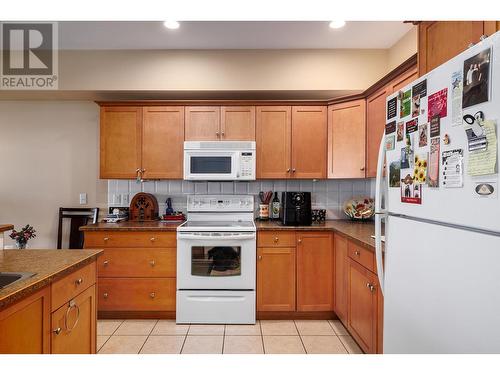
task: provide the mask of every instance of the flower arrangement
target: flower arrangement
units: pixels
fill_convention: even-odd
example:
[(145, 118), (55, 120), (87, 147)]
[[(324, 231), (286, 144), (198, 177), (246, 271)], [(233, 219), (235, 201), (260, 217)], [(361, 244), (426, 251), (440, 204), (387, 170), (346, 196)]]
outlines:
[(28, 240), (36, 237), (36, 231), (33, 227), (28, 224), (27, 225), (20, 230), (21, 231), (12, 230), (11, 234), (9, 235), (11, 239), (15, 240), (16, 241), (16, 245), (18, 249), (22, 249), (26, 248), (26, 247)]

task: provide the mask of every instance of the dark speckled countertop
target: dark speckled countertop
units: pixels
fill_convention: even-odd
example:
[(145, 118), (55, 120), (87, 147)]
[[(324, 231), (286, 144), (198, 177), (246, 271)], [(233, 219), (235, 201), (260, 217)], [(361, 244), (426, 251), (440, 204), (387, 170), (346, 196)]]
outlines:
[(60, 250), (55, 249), (27, 250), (19, 250), (0, 250), (0, 272), (31, 272), (36, 274), (30, 278), (21, 281), (15, 282), (5, 287), (0, 289), (0, 310), (49, 284), (54, 280), (63, 276), (95, 260), (102, 252), (102, 250)]
[(89, 224), (78, 228), (82, 231), (173, 231), (175, 232), (177, 228), (181, 223), (178, 222), (174, 223), (164, 223), (159, 221), (139, 222), (127, 221), (117, 223), (105, 223)]

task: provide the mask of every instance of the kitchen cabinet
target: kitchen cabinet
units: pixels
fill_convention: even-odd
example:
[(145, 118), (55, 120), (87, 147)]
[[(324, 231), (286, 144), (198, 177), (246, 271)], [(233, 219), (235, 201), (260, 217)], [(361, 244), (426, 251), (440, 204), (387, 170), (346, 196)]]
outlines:
[(328, 178), (361, 178), (365, 177), (365, 143), (366, 121), (366, 105), (364, 99), (360, 99), (332, 105), (328, 107)]
[(326, 178), (327, 150), (327, 106), (292, 106), (292, 141), (291, 154), (292, 158), (291, 163), (292, 178)]
[(378, 301), (378, 283), (377, 276), (352, 259), (349, 259), (348, 264), (348, 327), (349, 331), (363, 350), (367, 353), (375, 353), (377, 348)]
[(221, 106), (220, 140), (248, 141), (255, 141), (255, 106)]
[(345, 326), (347, 326), (348, 304), (347, 298), (348, 290), (348, 284), (347, 271), (348, 263), (347, 248), (347, 239), (339, 234), (334, 234), (334, 293), (333, 310)]
[(100, 118), (100, 178), (107, 178), (126, 179), (135, 178), (141, 166), (142, 139), (141, 135), (142, 119), (142, 107), (101, 107)]
[(216, 141), (220, 139), (220, 106), (187, 106), (185, 109), (185, 141)]
[(8, 307), (0, 312), (0, 354), (39, 354), (50, 353), (50, 340), (51, 336), (50, 325), (50, 286), (47, 286), (42, 289), (20, 301)]
[(330, 233), (322, 232), (297, 232), (297, 311), (333, 311), (333, 259), (332, 236)]
[(155, 106), (153, 107), (144, 107), (143, 112), (142, 135), (142, 160), (143, 178), (148, 179), (179, 179), (183, 177), (183, 153), (184, 131), (184, 107), (171, 107)]
[(257, 266), (257, 311), (295, 311), (296, 307), (296, 249), (293, 247), (258, 247), (257, 252), (258, 259)]
[(418, 23), (418, 65), (419, 75), (423, 75), (467, 49), (470, 44), (479, 42), (481, 35), (490, 35), (498, 30), (498, 21), (426, 21)]

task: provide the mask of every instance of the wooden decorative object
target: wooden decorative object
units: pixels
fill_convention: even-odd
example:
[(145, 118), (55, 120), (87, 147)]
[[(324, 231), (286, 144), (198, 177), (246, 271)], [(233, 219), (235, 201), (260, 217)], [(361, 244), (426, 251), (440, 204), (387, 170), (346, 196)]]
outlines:
[(157, 200), (155, 196), (151, 194), (147, 193), (137, 193), (133, 198), (130, 205), (129, 212), (129, 221), (153, 221), (158, 219), (159, 212), (159, 208)]

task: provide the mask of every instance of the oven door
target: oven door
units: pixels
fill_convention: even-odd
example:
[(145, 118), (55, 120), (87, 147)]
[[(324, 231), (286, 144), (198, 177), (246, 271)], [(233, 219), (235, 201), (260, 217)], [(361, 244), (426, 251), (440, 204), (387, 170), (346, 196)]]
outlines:
[(239, 153), (235, 151), (213, 150), (184, 150), (184, 180), (235, 180), (239, 178), (238, 172), (239, 166)]
[(177, 289), (213, 290), (222, 289), (245, 290), (254, 290), (256, 282), (256, 233), (206, 232), (187, 233), (179, 232), (177, 236)]

